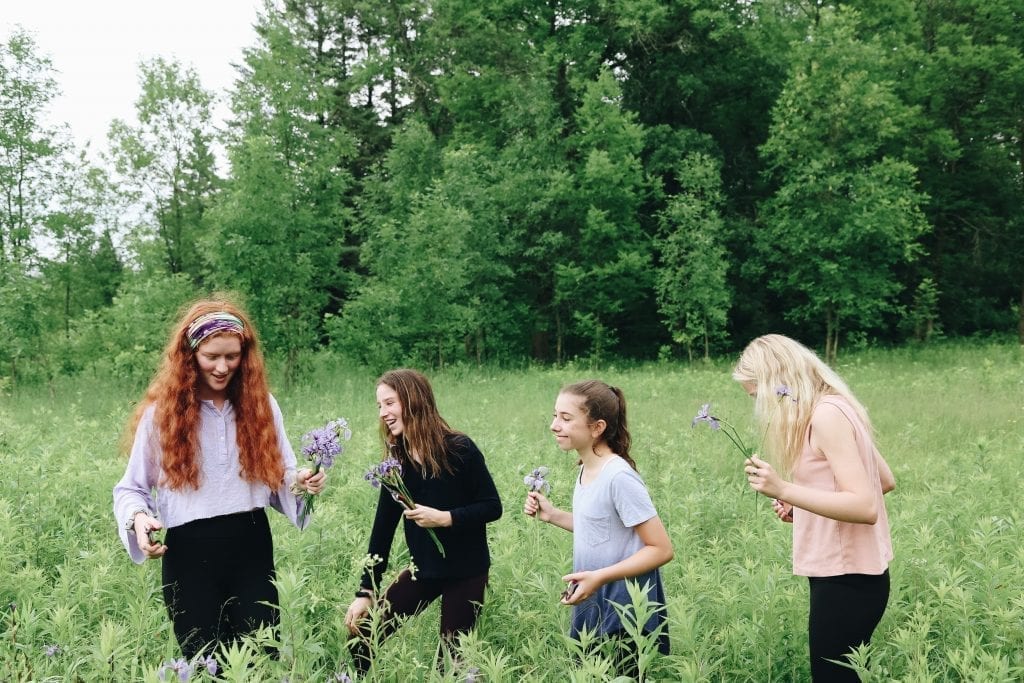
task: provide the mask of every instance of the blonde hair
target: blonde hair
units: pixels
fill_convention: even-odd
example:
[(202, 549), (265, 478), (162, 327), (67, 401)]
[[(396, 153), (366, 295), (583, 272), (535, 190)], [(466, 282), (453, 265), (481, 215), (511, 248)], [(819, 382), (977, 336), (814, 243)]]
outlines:
[[(837, 395), (848, 401), (870, 432), (871, 424), (864, 406), (858, 401), (844, 381), (810, 349), (789, 337), (770, 333), (757, 338), (750, 342), (742, 353), (731, 375), (736, 381), (753, 383), (756, 387), (754, 414), (764, 435), (766, 455), (781, 469), (791, 475), (804, 446), (804, 441), (813, 411), (822, 396)], [(778, 396), (779, 387), (786, 387), (791, 396)]]

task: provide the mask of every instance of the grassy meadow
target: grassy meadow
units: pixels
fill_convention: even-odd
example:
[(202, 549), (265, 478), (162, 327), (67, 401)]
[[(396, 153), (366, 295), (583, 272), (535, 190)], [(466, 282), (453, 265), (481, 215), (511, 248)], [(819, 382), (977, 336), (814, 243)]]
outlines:
[[(673, 654), (653, 660), (647, 678), (668, 681), (800, 681), (809, 679), (806, 650), (807, 584), (790, 573), (790, 528), (774, 519), (768, 501), (748, 489), (737, 454), (724, 436), (689, 424), (701, 403), (713, 402), (715, 413), (749, 430), (752, 405), (723, 364), (572, 367), (520, 370), (455, 368), (431, 373), (443, 415), (480, 445), (504, 501), (504, 516), (489, 527), (493, 561), (490, 590), (478, 630), (463, 641), (461, 667), (443, 674), (434, 670), (438, 617), (436, 604), (404, 628), (382, 648), (374, 681), (464, 681), (470, 666), (486, 681), (606, 681), (608, 663), (599, 657), (578, 661), (567, 638), (568, 610), (558, 605), (561, 575), (571, 570), (571, 535), (522, 515), (523, 474), (537, 465), (550, 466), (555, 505), (570, 506), (575, 459), (557, 450), (547, 428), (559, 385), (595, 375), (626, 392), (636, 461), (674, 543), (677, 558), (664, 568)], [(1024, 459), (1024, 348), (979, 342), (845, 354), (837, 367), (872, 413), (880, 447), (897, 477), (897, 490), (887, 497), (895, 551), (889, 608), (864, 659), (863, 678), (874, 681), (1009, 681), (1024, 678), (1024, 519), (1020, 513)], [(84, 376), (73, 383), (22, 389), (0, 398), (0, 570), (0, 681), (99, 681), (156, 680), (159, 665), (179, 655), (160, 598), (159, 562), (134, 566), (120, 544), (111, 512), (111, 489), (126, 465), (116, 450), (125, 417), (142, 389)], [(268, 659), (256, 645), (225, 653), (217, 680), (328, 681), (348, 669), (343, 616), (357, 583), (377, 496), (361, 475), (379, 456), (372, 372), (336, 366), (323, 355), (305, 381), (277, 393), (295, 449), (303, 432), (338, 415), (348, 417), (355, 435), (332, 474), (312, 527), (302, 534), (272, 513), (282, 608), (279, 660)], [(388, 576), (404, 567), (409, 558), (398, 532)], [(191, 680), (213, 680), (205, 670)]]

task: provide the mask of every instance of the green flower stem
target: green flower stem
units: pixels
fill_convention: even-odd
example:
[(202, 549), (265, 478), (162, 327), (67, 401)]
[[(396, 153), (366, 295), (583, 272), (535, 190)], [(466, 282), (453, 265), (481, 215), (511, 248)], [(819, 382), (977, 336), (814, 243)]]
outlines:
[[(392, 497), (404, 509), (411, 510), (415, 505), (411, 496), (406, 489), (403, 482), (399, 479), (395, 481), (381, 482), (391, 493)], [(432, 528), (424, 527), (436, 546), (442, 558), (446, 558), (446, 553), (436, 533)]]

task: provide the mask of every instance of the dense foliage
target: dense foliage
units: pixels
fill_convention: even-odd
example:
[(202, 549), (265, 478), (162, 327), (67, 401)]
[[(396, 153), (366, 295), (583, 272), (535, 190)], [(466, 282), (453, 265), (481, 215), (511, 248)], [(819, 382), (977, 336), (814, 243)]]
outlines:
[(1024, 331), (1024, 32), (1017, 0), (890, 1), (711, 0), (267, 0), (229, 98), (233, 120), (219, 133), (210, 121), (214, 99), (188, 66), (158, 56), (141, 64), (137, 122), (113, 121), (108, 147), (98, 160), (85, 156), (41, 116), (56, 93), (51, 65), (29, 32), (15, 31), (0, 48), (0, 375), (11, 381), (77, 371), (103, 359), (89, 333), (109, 338), (127, 298), (171, 316), (166, 279), (183, 278), (182, 298), (216, 289), (234, 290), (247, 300), (269, 346), (296, 370), (305, 351), (328, 345), (371, 365), (696, 356), (731, 350), (763, 331), (789, 332), (835, 356), (840, 347), (930, 338)]

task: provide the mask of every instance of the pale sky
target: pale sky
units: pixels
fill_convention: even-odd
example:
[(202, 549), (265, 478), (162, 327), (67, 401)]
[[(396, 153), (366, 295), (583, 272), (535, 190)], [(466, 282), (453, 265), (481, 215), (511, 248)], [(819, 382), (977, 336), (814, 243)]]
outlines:
[[(254, 46), (256, 38), (252, 27), (263, 4), (261, 0), (2, 0), (0, 11), (0, 41), (6, 42), (16, 24), (31, 32), (39, 52), (51, 58), (62, 95), (51, 103), (50, 119), (54, 124), (67, 122), (80, 146), (91, 139), (93, 153), (106, 148), (106, 133), (111, 120), (118, 118), (134, 123), (134, 103), (139, 94), (138, 62), (160, 55), (195, 68), (204, 87), (222, 98), (237, 76), (231, 64), (241, 62), (243, 48)], [(215, 112), (220, 120), (228, 113), (223, 100)]]

